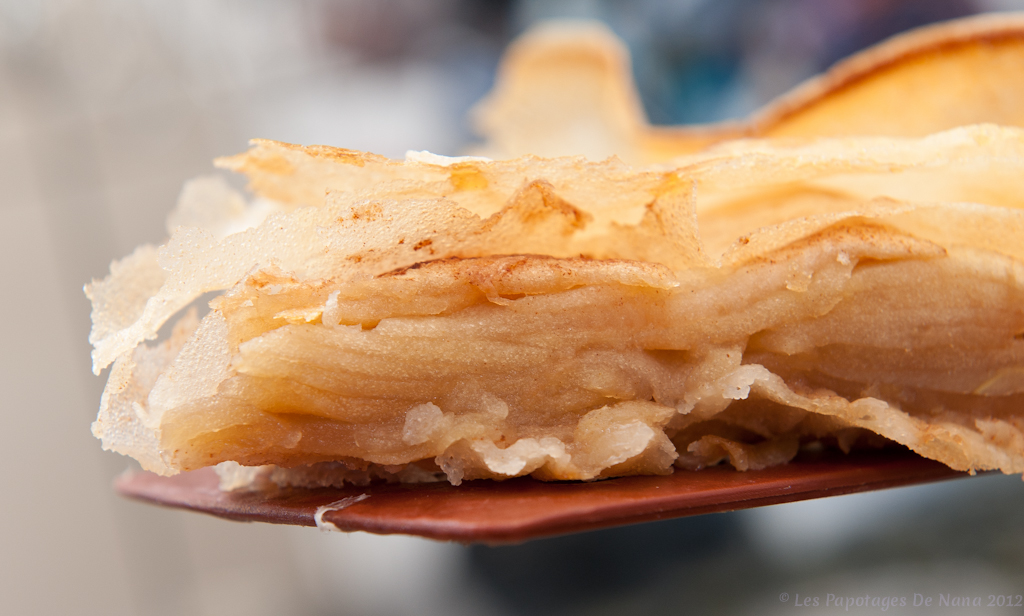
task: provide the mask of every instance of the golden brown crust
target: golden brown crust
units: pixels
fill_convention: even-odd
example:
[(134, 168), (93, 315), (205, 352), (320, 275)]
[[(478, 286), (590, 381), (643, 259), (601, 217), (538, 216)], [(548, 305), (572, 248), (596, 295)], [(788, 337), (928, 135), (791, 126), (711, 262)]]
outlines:
[(613, 153), (630, 162), (653, 163), (700, 151), (717, 143), (739, 138), (788, 137), (806, 138), (853, 135), (920, 136), (978, 122), (1024, 127), (1024, 82), (1016, 77), (1024, 70), (1024, 14), (996, 13), (928, 26), (894, 37), (838, 63), (822, 75), (810, 79), (743, 120), (691, 126), (651, 126), (637, 101), (635, 86), (628, 71), (628, 53), (612, 34), (596, 26), (571, 25), (559, 33), (553, 25), (526, 34), (505, 58), (495, 88), (478, 110), (480, 132), (489, 140), (481, 150), (501, 158), (535, 152), (550, 156), (581, 152), (596, 159)]
[[(869, 80), (884, 78), (900, 79), (894, 72), (911, 63), (936, 59), (947, 54), (958, 54), (970, 48), (989, 47), (1004, 45), (1024, 46), (1024, 15), (996, 13), (977, 16), (923, 27), (897, 35), (839, 62), (824, 73), (803, 83), (757, 112), (749, 121), (745, 133), (749, 136), (770, 135), (791, 119), (823, 101), (857, 87)], [(930, 132), (952, 127), (937, 127)], [(916, 102), (911, 108), (918, 110)]]

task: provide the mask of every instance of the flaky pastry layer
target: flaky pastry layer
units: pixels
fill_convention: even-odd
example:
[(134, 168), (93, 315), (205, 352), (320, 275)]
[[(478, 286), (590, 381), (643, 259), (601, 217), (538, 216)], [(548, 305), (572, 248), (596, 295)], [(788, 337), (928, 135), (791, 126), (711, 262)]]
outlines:
[[(276, 474), (278, 482), (308, 483), (326, 468), (343, 468), (355, 480), (497, 479), (526, 475), (548, 480), (584, 480), (631, 474), (654, 474), (727, 462), (742, 470), (784, 463), (811, 441), (848, 448), (895, 442), (959, 469), (1024, 473), (1024, 217), (1020, 211), (1024, 132), (979, 125), (919, 139), (827, 139), (804, 143), (738, 142), (659, 168), (633, 169), (616, 160), (526, 158), (500, 162), (415, 155), (402, 162), (346, 150), (262, 142), (223, 164), (247, 173), (261, 198), (248, 204), (216, 180), (193, 183), (183, 195), (170, 241), (160, 249), (145, 247), (113, 266), (111, 276), (92, 285), (97, 370), (114, 361), (94, 432), (108, 448), (134, 456), (149, 470), (166, 474), (229, 462), (245, 466), (308, 467), (308, 474)], [(162, 344), (140, 344), (202, 293), (224, 290), (201, 320), (188, 313)]]

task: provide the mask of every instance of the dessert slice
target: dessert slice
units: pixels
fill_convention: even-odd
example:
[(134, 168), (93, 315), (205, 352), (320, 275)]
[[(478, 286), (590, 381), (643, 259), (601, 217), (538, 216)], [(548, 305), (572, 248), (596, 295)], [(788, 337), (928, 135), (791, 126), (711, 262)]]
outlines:
[[(188, 186), (173, 220), (179, 225), (162, 248), (142, 247), (86, 289), (94, 304), (95, 370), (114, 364), (93, 431), (107, 448), (133, 456), (146, 468), (165, 475), (228, 462), (227, 486), (260, 479), (306, 485), (385, 478), (409, 481), (515, 477), (568, 480), (669, 472), (727, 461), (740, 470), (784, 463), (809, 443), (848, 448), (896, 442), (957, 469), (1024, 472), (1024, 185), (1024, 131), (977, 125), (919, 139), (869, 138), (735, 142), (655, 168), (634, 169), (618, 161), (528, 157), (505, 161), (412, 154), (404, 161), (319, 146), (308, 148), (264, 141), (221, 165), (246, 173), (257, 196), (249, 205), (221, 183), (207, 179)], [(220, 291), (201, 320), (185, 307), (211, 291)], [(185, 311), (167, 340), (149, 346), (167, 320)]]

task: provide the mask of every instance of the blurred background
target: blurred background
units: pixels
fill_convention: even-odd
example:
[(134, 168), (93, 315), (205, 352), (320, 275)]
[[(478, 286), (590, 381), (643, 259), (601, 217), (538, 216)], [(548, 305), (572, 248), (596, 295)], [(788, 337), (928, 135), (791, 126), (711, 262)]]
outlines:
[(0, 0), (0, 255), (3, 325), (0, 510), (0, 611), (9, 614), (447, 614), (792, 613), (795, 595), (967, 595), (1024, 594), (1024, 485), (1018, 477), (988, 476), (933, 485), (643, 525), (498, 548), (439, 543), (412, 538), (320, 533), (313, 529), (241, 524), (123, 501), (111, 493), (110, 482), (130, 461), (102, 451), (89, 432), (104, 381), (89, 372), (89, 306), (80, 288), (140, 243), (163, 241), (164, 219), (185, 179), (212, 172), (212, 158), (242, 151), (250, 137), (335, 145), (400, 157), (410, 149), (457, 155), (475, 139), (464, 116), (490, 87), (501, 51), (512, 38), (538, 20), (565, 16), (603, 20), (629, 44), (645, 109), (655, 124), (692, 123), (741, 116), (846, 55), (910, 27), (979, 12), (1024, 9), (1024, 0), (335, 0)]

